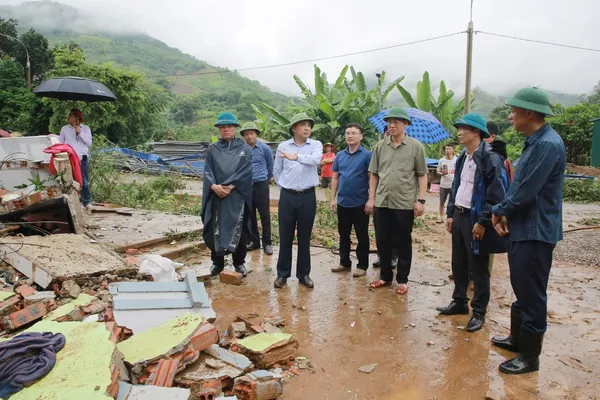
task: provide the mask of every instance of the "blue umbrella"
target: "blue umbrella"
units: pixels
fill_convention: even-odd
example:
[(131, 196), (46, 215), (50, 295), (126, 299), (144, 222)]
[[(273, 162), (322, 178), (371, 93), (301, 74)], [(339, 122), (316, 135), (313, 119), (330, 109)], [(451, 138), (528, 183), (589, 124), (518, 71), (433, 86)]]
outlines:
[[(405, 130), (407, 134), (423, 143), (432, 144), (442, 141), (450, 137), (443, 125), (431, 114), (421, 110), (413, 108), (406, 108), (408, 114), (412, 120), (412, 124)], [(387, 115), (389, 109), (380, 112), (369, 119), (369, 120), (376, 128), (380, 132), (384, 131), (386, 124), (383, 118)]]

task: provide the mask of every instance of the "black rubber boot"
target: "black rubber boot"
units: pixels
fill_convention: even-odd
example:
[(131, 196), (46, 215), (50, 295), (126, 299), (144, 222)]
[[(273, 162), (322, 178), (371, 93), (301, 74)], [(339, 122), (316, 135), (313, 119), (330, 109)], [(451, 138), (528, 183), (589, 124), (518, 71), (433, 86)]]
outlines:
[(522, 331), (519, 338), (519, 351), (518, 356), (499, 365), (499, 368), (501, 372), (508, 374), (522, 374), (537, 371), (539, 370), (539, 355), (541, 354), (543, 339), (543, 335), (532, 335)]
[(491, 340), (493, 345), (510, 351), (517, 352), (519, 351), (519, 338), (521, 331), (522, 317), (520, 309), (516, 307), (512, 306), (511, 309), (511, 320), (510, 335), (506, 337), (494, 336)]
[(224, 270), (224, 266), (220, 266), (215, 264), (213, 264), (210, 270), (211, 274), (213, 277), (218, 275)]

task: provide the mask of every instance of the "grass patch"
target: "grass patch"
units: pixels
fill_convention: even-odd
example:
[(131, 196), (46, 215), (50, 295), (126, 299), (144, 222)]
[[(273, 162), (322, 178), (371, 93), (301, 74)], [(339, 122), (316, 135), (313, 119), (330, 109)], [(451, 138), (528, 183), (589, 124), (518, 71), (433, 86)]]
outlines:
[(566, 179), (564, 183), (563, 196), (564, 201), (584, 203), (600, 202), (600, 182), (598, 181), (573, 179)]

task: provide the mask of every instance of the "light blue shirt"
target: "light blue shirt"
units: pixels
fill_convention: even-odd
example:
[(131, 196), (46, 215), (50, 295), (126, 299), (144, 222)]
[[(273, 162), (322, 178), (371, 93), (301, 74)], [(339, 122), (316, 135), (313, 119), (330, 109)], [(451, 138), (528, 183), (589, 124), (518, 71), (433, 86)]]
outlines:
[[(318, 167), (320, 163), (323, 152), (323, 146), (321, 142), (309, 138), (305, 144), (299, 146), (291, 139), (281, 143), (278, 147), (273, 170), (273, 174), (278, 186), (282, 188), (299, 191), (310, 189), (319, 185)], [(281, 152), (285, 152), (298, 155), (298, 160), (291, 161), (281, 157)]]
[(273, 153), (270, 147), (265, 143), (259, 140), (256, 143), (252, 150), (253, 178), (254, 183), (270, 180), (273, 175), (273, 163), (274, 165)]

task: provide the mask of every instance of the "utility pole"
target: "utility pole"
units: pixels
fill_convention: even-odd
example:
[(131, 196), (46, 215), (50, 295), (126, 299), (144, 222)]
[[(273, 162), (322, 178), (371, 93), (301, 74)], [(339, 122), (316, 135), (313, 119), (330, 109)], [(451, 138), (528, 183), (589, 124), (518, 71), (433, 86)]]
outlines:
[(471, 102), (471, 84), (472, 62), (473, 38), (473, 22), (472, 18), (473, 14), (473, 0), (471, 0), (470, 16), (470, 20), (468, 25), (467, 34), (467, 47), (466, 70), (465, 92), (464, 105), (464, 110), (465, 114), (470, 112)]
[(31, 68), (30, 59), (27, 47), (25, 45), (22, 41), (15, 37), (0, 33), (0, 37), (1, 36), (14, 40), (15, 40), (21, 44), (24, 48), (26, 52), (26, 72), (27, 86), (30, 91), (31, 89)]
[[(380, 73), (376, 73), (376, 77), (378, 78), (378, 109), (380, 113), (382, 110), (382, 103), (381, 84), (381, 75)], [(381, 133), (378, 134), (380, 141), (381, 139)]]

